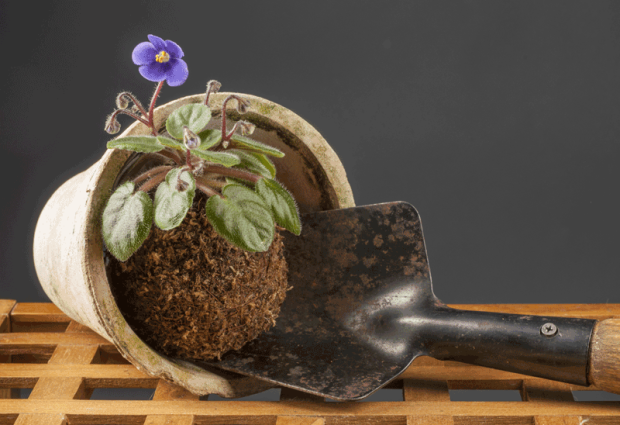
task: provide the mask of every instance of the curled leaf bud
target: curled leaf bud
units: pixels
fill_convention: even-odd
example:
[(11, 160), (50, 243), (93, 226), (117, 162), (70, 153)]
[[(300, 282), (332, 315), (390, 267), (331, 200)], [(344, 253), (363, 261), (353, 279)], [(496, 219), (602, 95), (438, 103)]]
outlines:
[(215, 80), (210, 80), (207, 84), (207, 93), (218, 93), (221, 88), (222, 84), (219, 82)]
[(107, 118), (104, 129), (107, 133), (111, 134), (115, 134), (119, 132), (121, 127), (116, 117), (117, 113), (113, 113)]
[(236, 97), (237, 101), (237, 111), (242, 114), (246, 113), (251, 103), (247, 100), (239, 97)]
[(247, 121), (240, 121), (238, 122), (239, 130), (240, 134), (245, 136), (246, 135), (251, 135), (257, 127), (255, 125)]
[(131, 109), (131, 112), (135, 114), (139, 114), (141, 111), (139, 107), (135, 105), (133, 105)]
[(197, 148), (200, 145), (201, 141), (199, 136), (192, 131), (186, 126), (184, 126), (183, 129), (183, 141), (186, 147), (190, 150)]
[(221, 86), (221, 83), (215, 80), (210, 80), (207, 84), (206, 94), (205, 96), (204, 105), (208, 106), (209, 100), (211, 93), (216, 93), (220, 90)]
[(131, 99), (127, 94), (126, 92), (122, 92), (121, 94), (120, 92), (116, 99), (116, 106), (120, 109), (126, 109), (129, 105), (129, 101), (130, 103)]

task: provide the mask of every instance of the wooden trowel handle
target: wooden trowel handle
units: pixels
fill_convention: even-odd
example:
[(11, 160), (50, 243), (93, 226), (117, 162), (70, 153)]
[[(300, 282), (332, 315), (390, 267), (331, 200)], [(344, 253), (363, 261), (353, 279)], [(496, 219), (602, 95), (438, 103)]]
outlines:
[(592, 333), (588, 369), (588, 382), (602, 390), (614, 393), (620, 394), (620, 318), (611, 318), (596, 323)]

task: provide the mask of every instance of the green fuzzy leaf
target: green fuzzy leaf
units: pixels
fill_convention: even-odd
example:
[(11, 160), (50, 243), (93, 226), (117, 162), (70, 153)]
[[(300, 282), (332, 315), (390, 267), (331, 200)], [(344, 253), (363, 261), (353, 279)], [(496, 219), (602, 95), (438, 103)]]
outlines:
[(220, 142), (221, 138), (221, 130), (208, 129), (198, 134), (201, 140), (201, 144), (198, 148), (201, 150), (207, 150), (216, 145)]
[(232, 153), (238, 156), (241, 160), (240, 164), (236, 166), (245, 169), (252, 173), (268, 178), (271, 178), (275, 176), (275, 168), (269, 159), (263, 154), (256, 152), (252, 152), (235, 149), (227, 150), (228, 153)]
[(202, 149), (199, 148), (191, 150), (191, 153), (206, 161), (215, 163), (223, 165), (227, 167), (231, 167), (240, 163), (241, 159), (237, 156), (233, 154), (225, 152), (215, 152)]
[(274, 178), (276, 174), (276, 168), (272, 161), (264, 154), (256, 153), (258, 152), (253, 152), (252, 154), (258, 159), (269, 172), (271, 176), (271, 178)]
[(148, 236), (153, 220), (153, 202), (145, 192), (139, 191), (134, 193), (135, 187), (134, 182), (126, 182), (115, 191), (110, 198), (103, 212), (102, 227), (103, 237), (107, 248), (112, 255), (121, 261), (126, 261), (141, 246)]
[(276, 223), (293, 233), (299, 235), (301, 231), (301, 223), (295, 201), (289, 192), (275, 180), (269, 179), (260, 179), (256, 185), (256, 191), (264, 200), (269, 207)]
[(236, 246), (247, 251), (256, 252), (265, 252), (271, 244), (275, 234), (273, 218), (261, 198), (252, 190), (244, 186), (232, 184), (224, 187), (222, 192), (225, 197), (211, 196), (206, 203), (206, 215), (209, 221), (213, 226), (217, 233)]
[(254, 183), (251, 182), (246, 180), (230, 177), (225, 177), (226, 183), (229, 184), (236, 184), (240, 185), (245, 186), (253, 190), (254, 188)]
[(154, 217), (155, 223), (161, 230), (170, 230), (180, 225), (185, 217), (192, 204), (195, 195), (196, 185), (193, 175), (187, 171), (181, 172), (180, 168), (175, 168), (168, 173), (164, 182), (160, 184), (155, 194), (155, 215)]
[(259, 152), (276, 157), (280, 158), (284, 156), (284, 153), (277, 149), (260, 142), (251, 139), (247, 137), (234, 134), (231, 139), (231, 143), (234, 148), (240, 148)]
[(189, 104), (180, 107), (170, 114), (166, 122), (166, 129), (171, 136), (182, 141), (183, 137), (183, 127), (186, 126), (195, 133), (202, 131), (211, 119), (211, 111), (207, 106), (200, 104)]
[(149, 136), (129, 136), (115, 139), (107, 143), (107, 149), (119, 149), (140, 152), (157, 152), (162, 150), (165, 146), (160, 142), (163, 137)]
[(185, 145), (181, 142), (174, 139), (172, 139), (168, 137), (161, 136), (159, 137), (159, 141), (162, 145), (181, 151), (186, 151), (186, 149)]

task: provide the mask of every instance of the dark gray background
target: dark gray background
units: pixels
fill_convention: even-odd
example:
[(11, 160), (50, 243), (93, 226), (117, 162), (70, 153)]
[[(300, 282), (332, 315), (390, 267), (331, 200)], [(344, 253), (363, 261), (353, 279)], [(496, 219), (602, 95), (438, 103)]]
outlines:
[(1, 202), (0, 215), (0, 297), (26, 302), (47, 301), (35, 275), (31, 251), (35, 223), (45, 202), (58, 186), (99, 159), (110, 136), (103, 132), (104, 117), (113, 110), (115, 94), (128, 88), (146, 103), (155, 85), (143, 79), (131, 61), (131, 51), (149, 32), (182, 45), (189, 68), (189, 80), (178, 89), (165, 86), (159, 104), (204, 90), (207, 79), (220, 79), (224, 90), (255, 94), (283, 105), (303, 117), (321, 132), (342, 159), (358, 205), (401, 200), (414, 204), (422, 215), (437, 297), (448, 303), (619, 303), (620, 234), (618, 189), (620, 185), (620, 3), (597, 1), (499, 1), (459, 2), (409, 1), (375, 1), (95, 2), (39, 2), (35, 7), (26, 2), (0, 2), (0, 159)]
[(620, 303), (620, 234), (618, 189), (620, 185), (620, 3), (596, 1), (447, 2), (409, 1), (217, 2), (42, 2), (35, 11), (25, 2), (0, 2), (0, 103), (1, 208), (0, 213), (0, 296), (25, 302), (47, 300), (36, 279), (31, 252), (34, 227), (44, 203), (60, 184), (96, 161), (104, 152), (108, 135), (102, 130), (106, 115), (113, 110), (115, 94), (128, 88), (147, 103), (155, 84), (144, 80), (131, 60), (132, 49), (150, 33), (178, 42), (184, 50), (190, 73), (187, 82), (178, 88), (164, 87), (160, 103), (203, 91), (207, 80), (219, 79), (224, 90), (254, 94), (274, 101), (299, 114), (319, 130), (342, 159), (358, 205), (400, 200), (415, 204), (422, 216), (437, 297), (448, 303)]

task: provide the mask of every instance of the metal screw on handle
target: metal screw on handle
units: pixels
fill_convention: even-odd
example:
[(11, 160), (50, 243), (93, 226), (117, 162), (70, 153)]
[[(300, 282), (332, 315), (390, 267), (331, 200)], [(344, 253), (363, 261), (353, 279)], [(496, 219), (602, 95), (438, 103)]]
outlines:
[(552, 323), (545, 323), (540, 329), (540, 333), (544, 336), (548, 337), (552, 337), (556, 335), (558, 331), (558, 329), (556, 325)]

